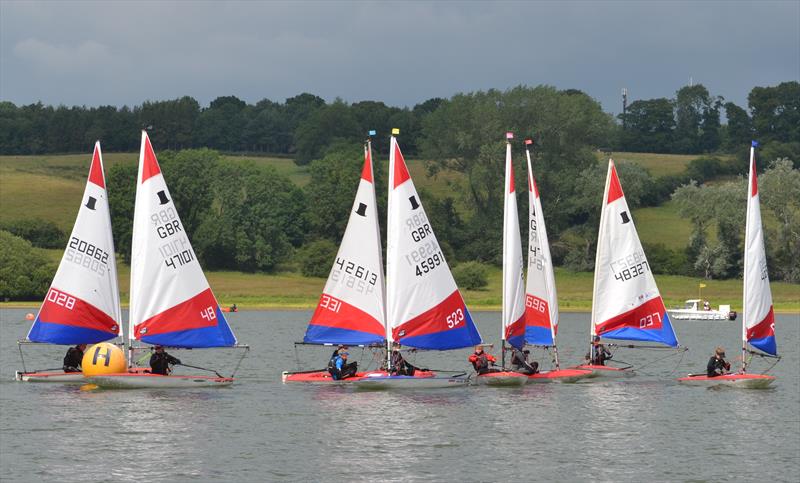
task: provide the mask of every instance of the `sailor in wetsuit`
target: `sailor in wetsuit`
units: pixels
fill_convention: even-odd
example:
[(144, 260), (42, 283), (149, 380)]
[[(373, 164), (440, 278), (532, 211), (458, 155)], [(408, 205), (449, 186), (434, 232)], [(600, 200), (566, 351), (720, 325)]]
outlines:
[(528, 357), (530, 353), (528, 349), (520, 350), (515, 347), (512, 350), (512, 354), (511, 363), (513, 371), (528, 375), (537, 374), (539, 365), (537, 361), (528, 361)]
[(74, 347), (69, 348), (63, 360), (63, 371), (67, 373), (72, 372), (81, 372), (81, 367), (82, 361), (87, 344), (79, 344)]
[(394, 343), (391, 356), (391, 373), (395, 375), (413, 376), (418, 368), (414, 366), (404, 359), (399, 349), (399, 344)]
[(613, 355), (600, 341), (600, 336), (595, 335), (592, 343), (593, 349), (590, 353), (589, 358), (592, 365), (604, 366), (606, 361), (612, 359)]
[(328, 368), (334, 380), (342, 380), (354, 376), (357, 372), (357, 362), (348, 363), (347, 360), (349, 353), (345, 350), (340, 350), (333, 361), (332, 367)]
[(496, 362), (496, 358), (490, 354), (485, 353), (481, 345), (475, 347), (475, 352), (467, 358), (473, 366), (478, 375), (494, 372), (501, 372), (501, 370), (491, 366)]
[(709, 360), (707, 367), (707, 377), (714, 377), (722, 375), (730, 371), (730, 363), (724, 360), (725, 354), (723, 347), (717, 347), (713, 356)]
[(155, 351), (150, 360), (151, 373), (153, 374), (168, 375), (172, 370), (170, 365), (181, 364), (181, 361), (165, 352), (163, 346), (157, 345), (159, 346), (155, 346)]

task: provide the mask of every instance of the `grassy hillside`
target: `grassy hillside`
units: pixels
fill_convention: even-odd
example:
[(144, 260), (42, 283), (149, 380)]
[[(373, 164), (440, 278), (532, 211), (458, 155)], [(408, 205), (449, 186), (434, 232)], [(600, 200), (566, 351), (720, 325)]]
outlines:
[[(682, 173), (690, 161), (699, 157), (698, 155), (676, 155), (649, 153), (618, 152), (620, 153), (611, 153), (611, 157), (618, 163), (633, 163), (638, 164), (646, 168), (655, 177)], [(598, 151), (596, 155), (599, 161), (607, 162), (607, 154)]]

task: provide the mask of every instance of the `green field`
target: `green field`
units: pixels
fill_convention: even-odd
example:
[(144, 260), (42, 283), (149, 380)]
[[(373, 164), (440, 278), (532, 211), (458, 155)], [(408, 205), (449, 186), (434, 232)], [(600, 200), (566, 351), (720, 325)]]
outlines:
[[(618, 153), (611, 153), (611, 156), (617, 164), (630, 163), (639, 164), (648, 170), (652, 176), (658, 177), (675, 174), (679, 174), (685, 170), (689, 162), (699, 157), (698, 155), (681, 155), (646, 153), (620, 152)], [(600, 152), (596, 153), (598, 160), (605, 162), (607, 161), (607, 154)]]

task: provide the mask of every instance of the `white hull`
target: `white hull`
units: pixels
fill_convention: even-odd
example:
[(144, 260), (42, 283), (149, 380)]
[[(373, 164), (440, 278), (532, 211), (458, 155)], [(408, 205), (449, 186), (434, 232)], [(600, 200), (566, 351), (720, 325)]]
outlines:
[(701, 311), (677, 309), (678, 310), (669, 310), (670, 313), (673, 319), (680, 320), (711, 320), (728, 321), (732, 320), (729, 316), (729, 312), (714, 311), (716, 310), (708, 311)]
[(372, 390), (397, 389), (403, 390), (412, 389), (431, 389), (461, 387), (466, 387), (469, 382), (469, 378), (465, 376), (455, 377), (426, 377), (422, 378), (418, 377), (400, 376), (381, 376), (377, 377), (369, 377), (351, 382), (357, 389)]
[(97, 385), (102, 388), (115, 389), (167, 388), (221, 387), (231, 385), (235, 379), (201, 376), (178, 376), (174, 375), (166, 376), (150, 374), (111, 374), (94, 376), (85, 378), (85, 382)]
[(15, 374), (15, 380), (23, 382), (52, 383), (81, 384), (85, 383), (86, 380), (82, 372), (69, 373), (57, 372), (38, 372), (28, 373), (17, 371)]

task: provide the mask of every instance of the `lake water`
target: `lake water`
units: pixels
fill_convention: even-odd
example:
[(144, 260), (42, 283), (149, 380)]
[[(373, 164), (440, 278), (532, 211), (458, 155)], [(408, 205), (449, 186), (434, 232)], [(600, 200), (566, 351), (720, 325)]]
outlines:
[[(800, 470), (800, 316), (778, 315), (778, 345), (784, 359), (770, 372), (779, 378), (772, 390), (712, 389), (680, 386), (673, 379), (688, 372), (702, 371), (715, 344), (725, 345), (729, 356), (736, 356), (741, 331), (739, 322), (675, 322), (679, 341), (692, 349), (681, 358), (662, 351), (619, 349), (614, 358), (643, 366), (639, 375), (624, 381), (530, 385), (516, 389), (476, 387), (408, 392), (359, 392), (349, 388), (281, 384), (280, 371), (324, 367), (331, 349), (293, 346), (302, 337), (311, 311), (244, 311), (228, 316), (240, 342), (253, 346), (238, 372), (239, 382), (227, 389), (103, 391), (80, 391), (77, 386), (13, 382), (13, 371), (22, 367), (15, 340), (24, 337), (29, 327), (24, 310), (0, 310), (0, 479), (11, 481), (330, 481), (648, 481), (796, 481)], [(566, 364), (578, 362), (587, 347), (588, 314), (562, 314), (560, 353)], [(236, 364), (236, 351), (172, 351), (185, 362), (230, 372)], [(467, 369), (468, 349), (443, 353), (426, 352), (409, 358), (420, 365), (441, 369)], [(25, 347), (27, 369), (59, 366), (65, 348)], [(484, 340), (497, 343), (499, 313), (473, 313)], [(363, 366), (371, 363), (372, 356), (350, 349)], [(754, 361), (753, 369), (766, 369), (768, 361)]]

